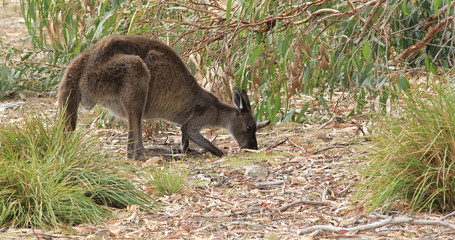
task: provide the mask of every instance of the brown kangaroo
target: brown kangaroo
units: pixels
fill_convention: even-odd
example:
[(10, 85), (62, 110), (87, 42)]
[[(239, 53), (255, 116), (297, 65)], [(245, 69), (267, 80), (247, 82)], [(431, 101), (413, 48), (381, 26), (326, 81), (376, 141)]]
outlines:
[(183, 152), (187, 151), (190, 140), (217, 156), (222, 156), (223, 152), (200, 134), (200, 129), (208, 127), (218, 127), (226, 129), (230, 132), (241, 147), (252, 149), (257, 149), (256, 132), (257, 127), (246, 92), (234, 88), (234, 103), (236, 107), (223, 103), (211, 93), (200, 87), (177, 53), (170, 47), (161, 42), (138, 36), (109, 36), (81, 53), (68, 66), (59, 87), (58, 105), (66, 120), (65, 131), (72, 131), (76, 128), (77, 116), (77, 110), (80, 102), (88, 110), (99, 104), (108, 110), (114, 115), (128, 120), (128, 134), (127, 157), (140, 161), (144, 156), (141, 125), (142, 119), (164, 119), (181, 125), (182, 137), (181, 148)]

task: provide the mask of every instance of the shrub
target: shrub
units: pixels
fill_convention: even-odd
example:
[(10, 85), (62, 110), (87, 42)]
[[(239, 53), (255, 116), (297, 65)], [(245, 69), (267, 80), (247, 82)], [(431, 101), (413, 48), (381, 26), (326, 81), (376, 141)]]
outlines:
[[(436, 66), (453, 67), (452, 34), (450, 27), (453, 23), (453, 10), (449, 1), (418, 0), (414, 1), (289, 1), (253, 0), (231, 1), (199, 1), (127, 1), (121, 0), (107, 1), (21, 0), (21, 8), (30, 36), (30, 42), (43, 52), (43, 60), (27, 55), (28, 65), (6, 69), (9, 76), (10, 85), (21, 84), (30, 78), (41, 84), (32, 89), (40, 91), (54, 91), (62, 73), (61, 69), (76, 55), (95, 42), (110, 34), (138, 34), (162, 40), (172, 46), (188, 64), (191, 71), (202, 84), (224, 100), (231, 101), (231, 87), (236, 86), (249, 90), (251, 102), (258, 120), (306, 122), (305, 112), (310, 104), (308, 100), (302, 104), (291, 98), (295, 95), (306, 94), (314, 96), (327, 114), (335, 110), (325, 101), (339, 91), (345, 92), (342, 99), (355, 100), (356, 106), (350, 114), (361, 113), (379, 100), (379, 104), (384, 104), (392, 97), (387, 92), (397, 88), (397, 79), (405, 76), (402, 70), (410, 63), (411, 67), (428, 66), (430, 62)], [(6, 89), (0, 81), (0, 94)], [(397, 61), (406, 65), (395, 66)], [(18, 81), (16, 75), (23, 76)]]
[(100, 223), (102, 219), (111, 215), (110, 209), (99, 204), (117, 207), (124, 207), (135, 203), (146, 209), (150, 208), (151, 198), (136, 188), (130, 178), (134, 169), (122, 164), (112, 157), (100, 153), (101, 150), (92, 137), (88, 137), (83, 131), (77, 131), (67, 137), (64, 132), (62, 119), (57, 117), (52, 119), (35, 114), (31, 114), (24, 117), (24, 121), (14, 124), (3, 125), (0, 129), (0, 183), (2, 187), (0, 191), (0, 225), (8, 225), (12, 227), (38, 227), (43, 228), (56, 227), (62, 224), (76, 225), (82, 223)]
[(387, 92), (398, 87), (396, 83), (406, 65), (401, 65), (399, 70), (390, 64), (397, 60), (410, 63), (414, 66), (425, 66), (426, 60), (440, 66), (452, 66), (450, 46), (453, 42), (448, 29), (453, 20), (453, 9), (447, 1), (418, 0), (414, 1), (310, 1), (257, 1), (247, 0), (237, 1), (227, 0), (224, 5), (219, 1), (175, 1), (127, 1), (118, 13), (118, 27), (114, 30), (121, 34), (138, 34), (160, 39), (174, 47), (188, 64), (190, 69), (205, 87), (226, 100), (230, 100), (232, 86), (239, 86), (248, 90), (258, 120), (305, 122), (305, 115), (308, 105), (296, 104), (291, 97), (302, 93), (312, 95), (328, 113), (334, 109), (326, 100), (336, 92), (346, 91), (345, 98), (356, 100), (356, 108), (351, 113), (361, 113), (377, 101), (384, 105), (390, 97)]
[(430, 86), (429, 91), (413, 90), (404, 95), (402, 99), (404, 105), (400, 108), (398, 117), (390, 117), (385, 120), (373, 139), (374, 150), (366, 160), (367, 164), (362, 171), (363, 182), (359, 187), (360, 192), (356, 195), (357, 199), (366, 198), (362, 201), (368, 205), (370, 211), (377, 209), (387, 210), (396, 200), (407, 200), (410, 212), (429, 211), (450, 211), (455, 210), (455, 98), (452, 89), (443, 89), (447, 87)]

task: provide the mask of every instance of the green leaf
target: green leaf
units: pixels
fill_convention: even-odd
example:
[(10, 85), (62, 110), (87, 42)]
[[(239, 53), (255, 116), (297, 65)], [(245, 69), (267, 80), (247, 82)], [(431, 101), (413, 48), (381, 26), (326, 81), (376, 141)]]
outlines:
[(409, 15), (409, 11), (406, 5), (407, 5), (407, 1), (404, 1), (404, 2), (400, 4), (401, 9), (402, 13), (404, 16), (408, 16)]
[(19, 91), (17, 92), (19, 97), (23, 100), (26, 98), (25, 94), (21, 91)]
[(114, 12), (110, 11), (106, 13), (105, 14), (100, 22), (97, 27), (95, 33), (93, 37), (96, 38), (100, 38), (104, 27), (104, 23), (114, 14), (112, 13)]
[(260, 106), (256, 113), (256, 117), (257, 121), (261, 121), (263, 120), (263, 116), (265, 112), (265, 107), (266, 107), (264, 103), (265, 102), (261, 102)]
[(309, 102), (306, 102), (302, 107), (300, 112), (296, 118), (295, 120), (296, 122), (300, 122), (300, 119), (303, 117), (305, 117), (305, 113), (307, 110), (309, 106)]
[(265, 46), (263, 45), (259, 45), (261, 46), (255, 47), (257, 48), (253, 50), (250, 54), (248, 59), (250, 63), (253, 63), (262, 52)]
[(317, 97), (320, 104), (324, 107), (328, 114), (329, 112), (330, 114), (330, 110), (328, 106), (328, 105), (323, 96), (322, 97), (321, 95)]
[(365, 88), (361, 88), (359, 92), (358, 96), (356, 96), (357, 106), (357, 113), (360, 114), (363, 112), (363, 108), (365, 105), (366, 101), (366, 97)]
[(439, 7), (441, 3), (441, 0), (433, 0), (433, 9), (436, 16), (438, 13)]
[(427, 68), (432, 74), (437, 76), (438, 74), (434, 66), (434, 65), (431, 60), (427, 57), (425, 59), (425, 64)]
[(405, 91), (409, 91), (410, 87), (410, 84), (408, 80), (405, 76), (401, 75), (398, 80), (398, 85), (401, 90)]
[(194, 62), (192, 61), (190, 61), (188, 65), (189, 65), (190, 70), (193, 75), (197, 74), (196, 73), (196, 66)]
[(283, 122), (288, 122), (292, 120), (295, 115), (295, 110), (291, 110), (284, 118), (282, 121)]
[(361, 51), (362, 49), (362, 54), (366, 59), (368, 63), (370, 60), (370, 47), (368, 42), (367, 42), (362, 46)]
[(78, 44), (73, 51), (72, 54), (78, 54), (81, 50), (82, 45), (80, 44)]
[(232, 0), (228, 0), (226, 8), (226, 19), (229, 20), (231, 16)]
[(280, 110), (281, 108), (281, 97), (279, 93), (275, 98), (274, 109), (273, 113), (274, 115), (275, 117), (276, 115)]

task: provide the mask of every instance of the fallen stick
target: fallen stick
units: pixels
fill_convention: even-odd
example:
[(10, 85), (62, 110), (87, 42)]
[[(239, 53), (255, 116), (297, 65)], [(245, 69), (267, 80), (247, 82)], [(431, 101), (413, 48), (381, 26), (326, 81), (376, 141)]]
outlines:
[(342, 234), (349, 232), (353, 232), (364, 231), (375, 229), (385, 226), (390, 225), (408, 224), (417, 225), (430, 225), (443, 226), (451, 229), (455, 231), (455, 225), (441, 220), (425, 220), (417, 219), (413, 217), (389, 217), (389, 218), (376, 222), (368, 224), (352, 227), (337, 227), (330, 225), (318, 225), (306, 228), (299, 230), (295, 230), (296, 233), (300, 235), (317, 231), (321, 231), (336, 232)]
[(318, 128), (319, 130), (323, 129), (328, 125), (334, 122), (335, 121), (335, 117), (332, 117), (330, 120), (324, 123)]
[(260, 129), (265, 127), (269, 125), (270, 123), (270, 122), (268, 119), (267, 121), (263, 121), (258, 123), (257, 125), (257, 129)]
[(441, 221), (446, 219), (455, 215), (455, 211), (454, 211), (450, 213), (445, 216), (440, 218), (439, 220), (441, 220)]

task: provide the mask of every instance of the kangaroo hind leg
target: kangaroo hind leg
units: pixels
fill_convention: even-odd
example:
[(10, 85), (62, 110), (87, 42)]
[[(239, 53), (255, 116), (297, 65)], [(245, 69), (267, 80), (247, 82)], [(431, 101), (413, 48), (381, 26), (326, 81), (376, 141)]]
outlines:
[(144, 150), (142, 140), (142, 131), (141, 126), (145, 105), (147, 101), (148, 90), (150, 81), (150, 73), (144, 62), (137, 56), (127, 56), (125, 60), (131, 61), (131, 67), (128, 74), (126, 76), (125, 82), (121, 92), (123, 106), (128, 119), (128, 143), (127, 147), (128, 151), (128, 158), (132, 157), (136, 160), (140, 160), (144, 158)]
[(118, 96), (115, 97), (124, 110), (122, 115), (128, 119), (128, 133), (127, 156), (128, 159), (141, 160), (144, 156), (144, 150), (142, 140), (142, 133), (141, 126), (144, 109), (147, 99), (150, 80), (150, 73), (147, 67), (140, 57), (132, 55), (118, 55), (107, 63), (109, 67), (116, 76), (110, 79), (116, 79), (116, 81), (120, 83), (117, 92)]

